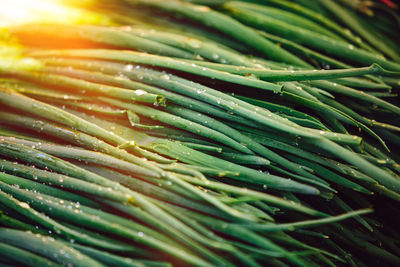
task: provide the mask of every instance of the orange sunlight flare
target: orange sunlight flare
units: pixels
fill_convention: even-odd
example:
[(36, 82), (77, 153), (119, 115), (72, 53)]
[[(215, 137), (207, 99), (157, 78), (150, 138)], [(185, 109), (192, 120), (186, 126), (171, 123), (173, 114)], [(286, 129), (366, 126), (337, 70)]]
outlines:
[[(55, 23), (78, 24), (109, 24), (110, 20), (105, 16), (79, 8), (67, 4), (71, 1), (59, 0), (0, 0), (0, 27), (4, 27), (24, 24), (29, 23)], [(72, 1), (75, 5), (77, 1)], [(89, 1), (80, 1), (84, 3)]]

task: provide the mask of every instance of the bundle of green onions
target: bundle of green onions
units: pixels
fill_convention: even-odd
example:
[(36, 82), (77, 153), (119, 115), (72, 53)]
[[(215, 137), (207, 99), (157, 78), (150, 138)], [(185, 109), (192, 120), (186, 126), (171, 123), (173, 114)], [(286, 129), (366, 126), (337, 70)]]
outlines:
[(13, 64), (0, 64), (0, 266), (271, 266), (337, 266), (400, 265), (400, 232), (396, 228), (399, 222), (400, 180), (400, 136), (400, 111), (397, 95), (400, 85), (400, 47), (395, 43), (400, 28), (398, 15), (389, 7), (374, 1), (366, 10), (345, 0), (292, 1), (128, 0), (122, 1), (98, 0), (91, 10), (108, 17), (106, 25), (26, 24), (7, 28), (9, 34), (23, 46), (23, 59), (13, 59)]

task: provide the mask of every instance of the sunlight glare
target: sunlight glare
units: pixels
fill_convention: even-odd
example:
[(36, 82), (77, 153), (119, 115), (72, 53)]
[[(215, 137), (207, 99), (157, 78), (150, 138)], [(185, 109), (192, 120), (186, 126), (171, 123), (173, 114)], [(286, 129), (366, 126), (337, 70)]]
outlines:
[(27, 23), (56, 23), (79, 24), (109, 24), (110, 22), (108, 18), (102, 15), (83, 9), (66, 5), (64, 0), (0, 0), (0, 27), (19, 25)]

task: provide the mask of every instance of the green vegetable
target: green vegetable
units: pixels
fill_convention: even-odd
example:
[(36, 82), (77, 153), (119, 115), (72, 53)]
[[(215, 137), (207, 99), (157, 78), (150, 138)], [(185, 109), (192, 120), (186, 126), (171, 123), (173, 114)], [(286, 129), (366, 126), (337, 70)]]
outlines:
[(359, 2), (320, 0), (217, 1), (201, 0), (97, 0), (84, 7), (110, 20), (108, 24), (21, 24), (2, 29), (0, 56), (5, 63), (1, 64), (0, 95), (0, 265), (102, 266), (339, 266), (396, 265), (400, 261), (398, 255), (400, 234), (396, 228), (400, 200), (399, 107), (399, 50), (396, 44), (399, 18), (390, 7), (375, 3), (363, 10)]

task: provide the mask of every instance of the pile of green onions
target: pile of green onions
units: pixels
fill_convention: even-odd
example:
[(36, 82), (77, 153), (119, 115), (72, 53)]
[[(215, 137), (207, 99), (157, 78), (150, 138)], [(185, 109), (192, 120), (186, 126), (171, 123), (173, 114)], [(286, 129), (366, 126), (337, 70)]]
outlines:
[(400, 87), (400, 49), (395, 40), (400, 26), (398, 16), (388, 7), (375, 3), (365, 15), (359, 7), (343, 0), (343, 6), (332, 0), (306, 1), (269, 0), (265, 1), (153, 0), (97, 1), (92, 10), (111, 18), (114, 25), (67, 25), (33, 24), (10, 27), (8, 32), (22, 44), (29, 69), (21, 61), (13, 67), (0, 67), (0, 265), (23, 266), (273, 266), (400, 265), (400, 232), (395, 228), (399, 221), (400, 175), (400, 111), (397, 93)]

